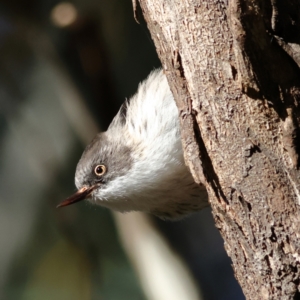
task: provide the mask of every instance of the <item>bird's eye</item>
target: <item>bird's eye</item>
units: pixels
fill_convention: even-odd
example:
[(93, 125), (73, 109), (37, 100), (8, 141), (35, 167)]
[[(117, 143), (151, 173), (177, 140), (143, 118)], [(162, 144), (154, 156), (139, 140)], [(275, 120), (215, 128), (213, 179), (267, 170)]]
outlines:
[(104, 165), (98, 165), (94, 168), (94, 172), (96, 176), (101, 176), (105, 174), (107, 169), (106, 170), (106, 166)]

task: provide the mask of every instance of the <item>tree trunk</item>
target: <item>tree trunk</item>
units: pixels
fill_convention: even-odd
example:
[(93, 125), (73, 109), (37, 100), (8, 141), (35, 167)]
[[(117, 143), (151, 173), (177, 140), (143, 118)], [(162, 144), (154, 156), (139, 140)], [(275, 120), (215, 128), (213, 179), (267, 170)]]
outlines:
[(300, 299), (299, 265), (300, 261), (300, 216), (299, 212), (300, 196), (299, 152), (300, 96), (300, 0), (222, 0), (139, 0), (141, 7), (178, 106), (182, 128), (182, 138), (186, 161), (196, 182), (203, 182), (207, 188), (216, 224), (224, 238), (226, 251), (232, 260), (235, 273), (247, 299)]

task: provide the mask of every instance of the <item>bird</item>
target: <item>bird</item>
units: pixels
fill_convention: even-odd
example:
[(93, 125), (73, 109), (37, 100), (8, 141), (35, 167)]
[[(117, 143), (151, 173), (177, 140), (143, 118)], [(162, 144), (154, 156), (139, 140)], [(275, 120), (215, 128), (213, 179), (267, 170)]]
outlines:
[(75, 184), (77, 188), (77, 192), (60, 203), (57, 207), (63, 207), (85, 199), (95, 204), (120, 212), (139, 211), (152, 214), (162, 219), (169, 220), (179, 219), (203, 208), (208, 205), (208, 197), (204, 185), (195, 183), (191, 174), (184, 161), (180, 130), (178, 111), (166, 77), (162, 69), (158, 69), (151, 72), (145, 80), (139, 84), (136, 94), (123, 104), (106, 131), (97, 134), (84, 151), (77, 165), (75, 175)]

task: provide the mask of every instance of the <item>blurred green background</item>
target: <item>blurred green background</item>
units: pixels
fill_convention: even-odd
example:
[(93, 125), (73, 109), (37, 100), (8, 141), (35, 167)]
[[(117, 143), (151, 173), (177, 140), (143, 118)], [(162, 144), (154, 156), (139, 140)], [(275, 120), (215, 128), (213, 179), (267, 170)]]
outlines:
[[(0, 5), (0, 242), (0, 299), (45, 300), (51, 299), (66, 300), (105, 299), (109, 300), (160, 299), (172, 300), (163, 295), (157, 296), (161, 288), (153, 288), (151, 281), (157, 278), (171, 278), (169, 283), (161, 281), (162, 286), (170, 291), (180, 285), (171, 279), (172, 275), (164, 275), (160, 269), (150, 269), (157, 262), (158, 266), (178, 276), (184, 290), (191, 290), (193, 286), (199, 291), (198, 299), (245, 299), (234, 278), (229, 259), (223, 248), (223, 242), (214, 226), (210, 210), (207, 209), (179, 222), (164, 222), (154, 218), (144, 220), (127, 213), (126, 217), (111, 214), (108, 210), (84, 202), (57, 211), (56, 204), (75, 191), (74, 173), (77, 162), (85, 146), (99, 129), (105, 130), (123, 101), (135, 93), (138, 83), (146, 77), (149, 72), (160, 65), (154, 46), (140, 12), (138, 12), (139, 24), (134, 21), (131, 0), (80, 0), (69, 2), (62, 2), (51, 0), (1, 0)], [(191, 277), (191, 287), (180, 278), (181, 269), (171, 269), (177, 264), (168, 258), (172, 257), (187, 270), (185, 277)], [(150, 251), (152, 246), (165, 256), (157, 257)], [(144, 259), (149, 265), (143, 264), (137, 258), (146, 254)], [(139, 227), (146, 230), (137, 233)]]

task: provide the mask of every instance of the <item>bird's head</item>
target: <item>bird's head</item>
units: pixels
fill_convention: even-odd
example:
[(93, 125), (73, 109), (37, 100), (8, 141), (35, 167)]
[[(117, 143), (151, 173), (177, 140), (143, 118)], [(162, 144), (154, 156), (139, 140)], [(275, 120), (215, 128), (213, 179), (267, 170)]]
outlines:
[(106, 133), (99, 133), (86, 148), (82, 155), (82, 156), (77, 165), (75, 176), (75, 184), (78, 190), (77, 192), (60, 203), (57, 207), (61, 207), (69, 205), (85, 199), (91, 198), (94, 202), (105, 201), (109, 201), (106, 196), (105, 190), (111, 190), (116, 179), (125, 176), (131, 166), (132, 162), (129, 148), (122, 143), (117, 143), (116, 140)]

